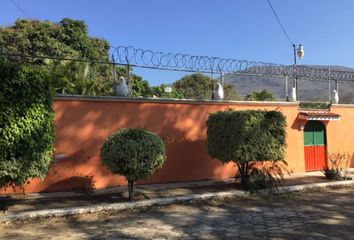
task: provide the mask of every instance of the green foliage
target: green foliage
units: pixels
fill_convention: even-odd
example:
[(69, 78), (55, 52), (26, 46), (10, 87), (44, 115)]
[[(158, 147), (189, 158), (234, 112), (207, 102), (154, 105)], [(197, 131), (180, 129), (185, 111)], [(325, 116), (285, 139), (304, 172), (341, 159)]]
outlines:
[(143, 129), (121, 129), (108, 137), (101, 149), (100, 155), (102, 163), (106, 166), (115, 174), (119, 174), (125, 176), (128, 181), (129, 187), (129, 196), (132, 201), (133, 198), (133, 186), (134, 182), (140, 179), (145, 179), (157, 169), (161, 167), (166, 158), (166, 152), (164, 142), (160, 137), (153, 133)]
[(284, 160), (279, 162), (268, 162), (264, 164), (260, 167), (255, 167), (250, 169), (250, 176), (248, 180), (247, 186), (251, 193), (257, 192), (260, 190), (267, 190), (270, 192), (277, 190), (277, 192), (280, 186), (281, 188), (284, 181), (284, 173), (290, 174), (287, 168), (286, 169), (287, 164)]
[(112, 95), (112, 87), (113, 83), (112, 74), (112, 67), (108, 64), (99, 64), (70, 61), (65, 61), (35, 58), (35, 59), (16, 57), (18, 55), (47, 56), (86, 59), (104, 62), (110, 61), (108, 53), (109, 47), (107, 40), (89, 37), (87, 27), (83, 21), (81, 21), (65, 18), (58, 23), (53, 23), (49, 21), (29, 20), (17, 20), (13, 26), (0, 29), (0, 41), (1, 51), (12, 56), (11, 59), (19, 64), (23, 64), (42, 65), (47, 69), (55, 91), (56, 93), (67, 94), (100, 95)]
[(50, 83), (46, 71), (39, 67), (29, 66), (24, 65), (18, 66), (8, 61), (1, 59), (0, 62), (0, 187), (15, 186), (20, 186), (30, 179), (37, 177), (45, 177), (48, 171), (52, 156), (54, 137), (54, 125), (52, 105), (52, 95)]
[(168, 87), (167, 85), (163, 84), (159, 85), (161, 86), (151, 87), (151, 94), (157, 96), (155, 97), (164, 98), (184, 98), (183, 94), (176, 91), (172, 86), (172, 91), (171, 93), (165, 92), (165, 88)]
[(237, 100), (236, 89), (234, 84), (224, 84), (223, 91), (224, 89), (224, 100)]
[(348, 170), (350, 162), (351, 157), (350, 154), (346, 153), (329, 153), (328, 156), (328, 165), (323, 167), (322, 171), (326, 178), (326, 179), (331, 180), (343, 180), (348, 179)]
[[(109, 46), (107, 40), (89, 37), (87, 27), (83, 21), (81, 21), (65, 18), (58, 23), (53, 23), (49, 21), (29, 20), (21, 19), (16, 21), (14, 25), (0, 29), (0, 40), (5, 43), (2, 47), (1, 51), (14, 55), (26, 55), (47, 56), (70, 57), (82, 58), (98, 60), (108, 60), (108, 52)], [(39, 60), (35, 60), (37, 63)]]
[(176, 91), (182, 93), (185, 98), (190, 99), (210, 99), (213, 88), (212, 81), (209, 77), (202, 74), (190, 74), (192, 75), (187, 75), (173, 83), (173, 88), (177, 90)]
[[(195, 74), (187, 75), (173, 83), (173, 87), (177, 92), (181, 94), (187, 99), (211, 99), (212, 91), (213, 91), (217, 81), (209, 77), (202, 74), (197, 73)], [(224, 93), (225, 99), (232, 100), (236, 100), (236, 94), (234, 85), (230, 84), (225, 84), (224, 89)]]
[[(13, 56), (12, 60), (20, 64), (26, 63), (45, 66), (49, 73), (55, 92), (60, 94), (97, 95), (113, 95), (113, 70), (117, 71), (117, 79), (122, 76), (131, 81), (131, 97), (150, 97), (154, 95), (158, 97), (169, 98), (211, 99), (212, 89), (216, 84), (216, 80), (201, 74), (194, 74), (184, 77), (173, 84), (173, 93), (164, 93), (160, 87), (150, 87), (148, 82), (141, 77), (135, 74), (131, 74), (131, 78), (128, 78), (128, 71), (126, 67), (113, 67), (109, 64), (104, 64), (35, 58), (35, 59), (19, 57), (19, 55), (44, 56), (51, 56), (69, 58), (93, 60), (100, 62), (109, 62), (109, 46), (107, 41), (103, 39), (95, 38), (89, 36), (87, 27), (84, 21), (75, 20), (67, 18), (63, 18), (59, 23), (54, 23), (49, 21), (29, 20), (20, 19), (16, 21), (14, 25), (3, 28), (0, 28), (0, 51)], [(230, 84), (225, 84), (224, 89), (224, 95), (226, 100), (236, 100), (235, 86)]]
[(269, 92), (265, 89), (261, 90), (263, 91), (254, 91), (250, 94), (248, 94), (245, 98), (246, 101), (274, 101), (275, 99), (275, 97)]
[[(128, 78), (128, 71), (126, 67), (113, 67), (109, 64), (103, 64), (36, 58), (35, 59), (19, 57), (19, 55), (42, 56), (50, 56), (88, 60), (92, 60), (100, 62), (109, 62), (109, 46), (107, 41), (103, 39), (95, 38), (89, 36), (87, 27), (84, 21), (75, 20), (67, 18), (63, 18), (59, 23), (54, 23), (49, 21), (29, 20), (21, 19), (16, 21), (14, 25), (3, 28), (0, 28), (0, 51), (7, 54), (12, 55), (12, 60), (20, 64), (27, 63), (44, 66), (48, 71), (53, 86), (56, 93), (63, 94), (94, 95), (112, 95), (114, 82), (113, 77), (113, 70), (117, 71), (117, 79), (122, 76), (131, 81), (131, 96), (136, 97), (142, 96), (147, 97), (155, 96), (165, 98), (211, 99), (212, 91), (215, 86), (217, 81), (207, 76), (200, 74), (194, 74), (186, 76), (174, 83), (172, 93), (164, 93), (162, 87), (150, 87), (148, 82), (141, 77), (135, 74), (131, 74), (131, 78)], [(231, 84), (225, 84), (224, 89), (224, 96), (225, 100), (236, 100), (235, 86)]]
[(275, 111), (245, 110), (247, 111), (227, 111), (212, 113), (207, 120), (208, 150), (210, 156), (218, 159), (223, 162), (236, 161), (241, 163), (245, 163), (251, 161), (282, 160), (284, 158), (285, 142), (285, 117), (281, 112)]
[(249, 163), (253, 161), (277, 161), (284, 160), (284, 155), (286, 143), (286, 135), (285, 131), (286, 121), (285, 117), (281, 112), (272, 111), (248, 110), (246, 111), (225, 111), (210, 114), (207, 123), (207, 141), (208, 153), (211, 157), (216, 158), (222, 162), (228, 162), (233, 161), (238, 164), (240, 177), (243, 184), (247, 184), (246, 181), (249, 176)]
[(322, 171), (326, 178), (326, 179), (331, 180), (341, 180), (343, 179), (341, 175), (341, 171), (337, 168), (331, 168), (327, 166), (325, 166)]
[(329, 105), (327, 103), (323, 102), (300, 102), (299, 107), (299, 108), (304, 109), (328, 109), (329, 107)]
[(110, 76), (100, 75), (100, 71), (94, 66), (90, 64), (82, 62), (68, 61), (63, 61), (57, 62), (52, 66), (51, 76), (53, 84), (53, 88), (55, 92), (62, 94), (67, 94), (90, 95), (96, 96), (99, 95), (112, 95), (112, 81), (110, 81)]
[[(49, 21), (29, 20), (17, 20), (14, 25), (4, 28), (0, 28), (0, 51), (12, 55), (54, 56), (59, 57), (91, 60), (101, 62), (109, 62), (109, 45), (107, 41), (103, 39), (95, 38), (89, 36), (87, 27), (84, 21), (75, 20), (67, 18), (63, 18), (59, 23), (53, 23)], [(50, 76), (55, 92), (61, 94), (94, 95), (113, 95), (113, 67), (109, 64), (101, 64), (71, 61), (67, 60), (35, 59), (16, 57), (12, 57), (12, 60), (20, 64), (26, 63), (45, 66), (50, 74)], [(151, 96), (151, 90), (148, 82), (141, 77), (135, 74), (131, 74), (131, 85), (132, 91), (131, 96), (135, 97), (140, 96), (147, 97)], [(118, 77), (123, 76), (128, 80), (127, 68), (115, 66), (114, 67)]]

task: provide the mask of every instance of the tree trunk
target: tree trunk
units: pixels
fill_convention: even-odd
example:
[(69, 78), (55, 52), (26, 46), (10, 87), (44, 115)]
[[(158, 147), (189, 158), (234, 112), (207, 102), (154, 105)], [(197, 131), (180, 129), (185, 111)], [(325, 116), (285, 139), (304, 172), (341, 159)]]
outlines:
[(132, 181), (128, 180), (128, 185), (129, 197), (129, 201), (133, 201), (134, 199), (134, 181)]
[(248, 189), (248, 162), (244, 163), (239, 163), (237, 164), (239, 169), (239, 174), (241, 181), (241, 185), (243, 189)]

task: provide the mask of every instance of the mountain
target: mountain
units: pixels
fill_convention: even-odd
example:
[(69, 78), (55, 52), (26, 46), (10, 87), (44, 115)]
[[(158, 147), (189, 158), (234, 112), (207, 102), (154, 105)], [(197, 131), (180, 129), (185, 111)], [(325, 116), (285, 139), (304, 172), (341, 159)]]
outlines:
[[(253, 91), (259, 91), (265, 89), (273, 94), (278, 100), (286, 100), (286, 85), (285, 77), (276, 77), (254, 76), (226, 74), (224, 79), (226, 84), (227, 83), (235, 84), (237, 93), (239, 96), (243, 97)], [(324, 102), (329, 101), (329, 95), (335, 88), (335, 82), (331, 80), (330, 87), (328, 81), (322, 81), (304, 80), (298, 80), (299, 101), (322, 101)], [(354, 82), (339, 82), (338, 85), (340, 99), (340, 103), (354, 103)], [(328, 68), (334, 71), (341, 71), (354, 72), (354, 68), (352, 68), (341, 66), (308, 65), (307, 65), (302, 66), (318, 69), (328, 70)], [(293, 80), (289, 78), (288, 81), (288, 90), (290, 96)]]

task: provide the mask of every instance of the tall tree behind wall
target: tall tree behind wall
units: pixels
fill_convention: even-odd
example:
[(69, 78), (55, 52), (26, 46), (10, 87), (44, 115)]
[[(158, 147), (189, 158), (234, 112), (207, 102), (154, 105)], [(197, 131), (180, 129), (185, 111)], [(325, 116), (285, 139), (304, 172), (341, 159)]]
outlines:
[[(187, 75), (173, 83), (173, 88), (179, 93), (188, 99), (211, 99), (213, 89), (215, 88), (217, 81), (203, 74), (195, 73), (196, 74)], [(224, 90), (225, 100), (236, 100), (236, 93), (235, 86), (231, 84), (224, 84)]]
[[(112, 87), (113, 83), (112, 72), (112, 65), (87, 62), (68, 61), (36, 58), (26, 58), (20, 57), (24, 55), (44, 57), (45, 56), (53, 56), (61, 58), (72, 58), (86, 60), (91, 60), (101, 62), (109, 62), (109, 45), (107, 41), (103, 39), (88, 36), (88, 29), (84, 21), (74, 20), (65, 18), (58, 23), (54, 23), (49, 21), (29, 20), (20, 19), (16, 21), (14, 25), (3, 28), (0, 28), (0, 51), (21, 64), (25, 62), (37, 65), (42, 65), (50, 71), (52, 79), (52, 85), (56, 93), (67, 94), (98, 95), (113, 95)], [(145, 96), (148, 94), (149, 84), (137, 75), (132, 75), (133, 89), (133, 96)], [(118, 73), (126, 74), (125, 68), (120, 67), (116, 67)]]

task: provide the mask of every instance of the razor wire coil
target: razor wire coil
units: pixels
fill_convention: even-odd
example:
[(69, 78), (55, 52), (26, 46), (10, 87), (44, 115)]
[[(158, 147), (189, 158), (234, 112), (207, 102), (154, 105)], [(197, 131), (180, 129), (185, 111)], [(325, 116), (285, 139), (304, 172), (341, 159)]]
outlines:
[(192, 72), (209, 73), (237, 74), (246, 75), (256, 75), (281, 77), (286, 76), (299, 79), (327, 81), (329, 80), (354, 82), (354, 72), (348, 71), (342, 71), (332, 70), (328, 71), (328, 69), (309, 66), (297, 65), (298, 66), (277, 64), (259, 61), (251, 61), (217, 57), (201, 56), (179, 53), (166, 53), (159, 51), (155, 52), (151, 50), (144, 50), (140, 48), (135, 48), (131, 46), (121, 46), (117, 47), (111, 47), (114, 56), (119, 64), (150, 68), (169, 70)]
[(77, 58), (58, 56), (52, 56), (16, 55), (2, 52), (0, 55), (5, 55), (17, 58), (46, 59), (87, 62), (97, 64), (128, 65), (134, 67), (146, 68), (173, 71), (194, 72), (213, 74), (214, 73), (225, 74), (248, 75), (252, 75), (270, 77), (282, 77), (286, 76), (300, 80), (325, 81), (354, 82), (354, 71), (346, 71), (330, 70), (326, 67), (322, 68), (312, 66), (296, 65), (286, 65), (257, 61), (251, 61), (217, 57), (202, 56), (180, 53), (165, 53), (160, 51), (144, 50), (140, 48), (135, 48), (131, 46), (121, 46), (117, 47), (111, 47), (112, 60), (106, 61), (99, 61), (92, 59), (88, 59), (85, 57)]

